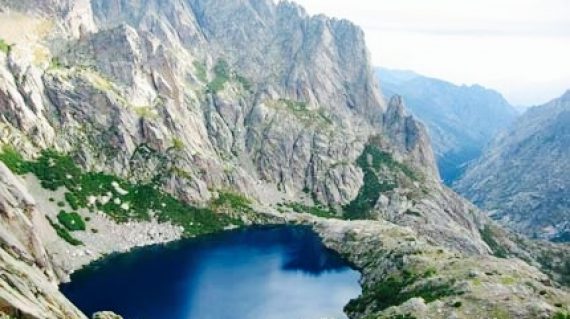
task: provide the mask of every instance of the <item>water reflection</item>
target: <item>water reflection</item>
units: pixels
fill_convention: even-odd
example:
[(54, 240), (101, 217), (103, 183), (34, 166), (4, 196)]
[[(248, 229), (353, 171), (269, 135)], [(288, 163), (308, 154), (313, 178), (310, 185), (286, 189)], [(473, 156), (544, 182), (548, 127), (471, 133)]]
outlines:
[(335, 254), (325, 248), (315, 234), (306, 227), (281, 226), (268, 228), (253, 228), (223, 233), (196, 240), (185, 241), (172, 245), (143, 248), (128, 254), (111, 257), (72, 276), (72, 283), (62, 286), (63, 292), (83, 310), (88, 313), (100, 310), (112, 310), (122, 314), (128, 319), (162, 318), (167, 319), (182, 319), (265, 318), (270, 319), (293, 318), (345, 318), (342, 309), (345, 304), (360, 293), (358, 282), (359, 274), (350, 268)]

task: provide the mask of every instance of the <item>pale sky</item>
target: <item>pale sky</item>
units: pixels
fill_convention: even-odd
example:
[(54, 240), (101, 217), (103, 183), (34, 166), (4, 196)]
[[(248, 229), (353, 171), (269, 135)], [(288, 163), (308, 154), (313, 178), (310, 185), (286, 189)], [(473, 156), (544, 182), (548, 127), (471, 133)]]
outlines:
[(570, 88), (570, 0), (294, 0), (313, 14), (323, 13), (329, 16), (349, 19), (364, 29), (367, 43), (374, 65), (390, 68), (407, 69), (429, 76), (440, 78), (458, 84), (478, 84), (498, 90), (514, 105), (532, 105), (541, 104), (560, 95)]

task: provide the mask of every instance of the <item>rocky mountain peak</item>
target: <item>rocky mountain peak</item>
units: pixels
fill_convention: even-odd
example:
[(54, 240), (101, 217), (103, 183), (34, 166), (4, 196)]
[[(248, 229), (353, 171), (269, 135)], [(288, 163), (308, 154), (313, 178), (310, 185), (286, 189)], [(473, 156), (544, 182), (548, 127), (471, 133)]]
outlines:
[(402, 154), (403, 158), (407, 157), (415, 166), (420, 168), (433, 178), (438, 178), (438, 172), (430, 142), (425, 128), (423, 124), (419, 122), (406, 112), (403, 96), (395, 95), (390, 98), (387, 111), (384, 113), (383, 120), (384, 133), (390, 140), (392, 145), (395, 145), (394, 151), (398, 154)]

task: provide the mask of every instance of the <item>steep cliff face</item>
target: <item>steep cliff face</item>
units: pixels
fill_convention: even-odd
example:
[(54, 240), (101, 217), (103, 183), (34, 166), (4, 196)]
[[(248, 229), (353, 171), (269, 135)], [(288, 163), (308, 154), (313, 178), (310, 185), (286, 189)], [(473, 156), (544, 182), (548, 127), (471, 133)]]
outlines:
[[(50, 34), (36, 34), (37, 42), (6, 40), (14, 44), (8, 56), (3, 56), (2, 83), (4, 142), (16, 145), (31, 156), (39, 149), (51, 147), (71, 153), (84, 167), (108, 170), (126, 177), (132, 169), (131, 156), (142, 143), (162, 153), (176, 143), (181, 149), (177, 164), (185, 177), (173, 176), (168, 187), (186, 199), (203, 200), (210, 198), (209, 189), (233, 187), (252, 196), (258, 196), (255, 186), (259, 179), (268, 182), (286, 194), (294, 197), (305, 188), (319, 201), (333, 205), (344, 205), (359, 192), (361, 176), (355, 163), (371, 135), (383, 135), (387, 141), (384, 145), (397, 159), (430, 176), (436, 174), (430, 148), (421, 126), (395, 106), (384, 116), (384, 103), (375, 87), (361, 30), (346, 21), (329, 19), (322, 16), (310, 17), (298, 6), (284, 1), (276, 5), (271, 1), (232, 1), (219, 5), (204, 1), (175, 1), (165, 4), (159, 1), (93, 1), (90, 9), (82, 2), (53, 9), (30, 5), (24, 16), (29, 20), (42, 20)], [(73, 29), (82, 30), (77, 38), (67, 24), (58, 23), (77, 15), (72, 9), (85, 13), (81, 20), (75, 20)], [(8, 1), (6, 5), (20, 10), (23, 4)], [(44, 55), (34, 56), (39, 49)]]
[[(271, 1), (229, 2), (224, 7), (207, 2), (170, 2), (93, 1), (96, 33), (84, 32), (81, 37), (63, 41), (57, 36), (44, 42), (49, 55), (40, 67), (25, 60), (24, 43), (15, 44), (6, 64), (5, 91), (9, 99), (5, 113), (8, 124), (28, 135), (34, 134), (33, 147), (54, 146), (68, 151), (73, 150), (85, 161), (85, 166), (99, 166), (103, 163), (119, 174), (128, 170), (128, 159), (138, 145), (145, 143), (162, 152), (176, 139), (183, 143), (185, 160), (180, 164), (192, 175), (193, 185), (179, 184), (177, 189), (195, 199), (209, 198), (208, 188), (234, 183), (242, 190), (253, 194), (252, 185), (259, 178), (278, 184), (285, 189), (298, 191), (305, 186), (318, 193), (321, 200), (340, 203), (348, 198), (329, 195), (308, 173), (327, 175), (332, 162), (355, 159), (371, 132), (381, 129), (382, 103), (373, 85), (361, 31), (346, 21), (333, 21), (320, 17), (308, 17), (301, 8), (285, 3), (276, 6)], [(240, 162), (243, 157), (253, 160), (248, 172)], [(110, 140), (108, 156), (95, 159)], [(357, 144), (349, 150), (336, 140)], [(199, 169), (208, 169), (208, 176), (199, 176)], [(338, 123), (343, 123), (343, 130), (331, 130)], [(369, 120), (357, 116), (365, 113), (371, 115)], [(25, 79), (25, 83), (17, 83), (16, 79)], [(27, 98), (25, 91), (36, 96)]]
[(570, 92), (566, 92), (563, 96), (544, 105), (529, 109), (509, 130), (497, 137), (481, 159), (469, 167), (464, 177), (455, 185), (458, 190), (477, 204), (491, 212), (493, 218), (514, 229), (530, 236), (561, 241), (568, 241), (570, 234), (570, 213), (568, 173), (570, 168), (570, 152), (567, 146), (570, 142)]
[(52, 263), (51, 257), (46, 251), (39, 233), (57, 238), (57, 236), (43, 215), (39, 211), (33, 198), (27, 191), (21, 180), (10, 171), (4, 164), (0, 162), (0, 274), (0, 314), (10, 315), (16, 318), (46, 318), (47, 316), (61, 318), (86, 318), (83, 314), (70, 303), (58, 290), (57, 268)]
[[(411, 228), (432, 245), (439, 245), (468, 256), (496, 253), (496, 242), (480, 234), (490, 222), (473, 206), (439, 183), (437, 169), (425, 128), (406, 113), (402, 97), (395, 96), (387, 105), (376, 87), (361, 30), (347, 21), (307, 15), (303, 9), (292, 3), (263, 0), (204, 1), (200, 0), (110, 0), (29, 1), (0, 0), (0, 36), (7, 45), (0, 53), (0, 157), (15, 172), (22, 175), (28, 189), (41, 205), (41, 219), (50, 226), (38, 236), (60, 279), (78, 267), (109, 252), (124, 251), (134, 246), (166, 241), (250, 223), (297, 221), (309, 223), (298, 210), (347, 219), (383, 219)], [(58, 211), (67, 209), (67, 218), (90, 218), (87, 228), (64, 230)], [(54, 227), (65, 241), (52, 235)], [(15, 231), (30, 229), (14, 224)], [(504, 242), (516, 248), (516, 244), (506, 238)], [(41, 263), (43, 254), (33, 256)], [(47, 272), (45, 280), (55, 279)]]
[(459, 86), (437, 79), (423, 76), (410, 71), (406, 71), (377, 68), (376, 72), (383, 90), (387, 94), (401, 94), (406, 100), (410, 111), (427, 126), (437, 160), (440, 173), (443, 180), (447, 185), (451, 185), (464, 171), (468, 163), (480, 156), (484, 148), (498, 132), (506, 128), (517, 117), (517, 111), (497, 92), (477, 85), (467, 86)]

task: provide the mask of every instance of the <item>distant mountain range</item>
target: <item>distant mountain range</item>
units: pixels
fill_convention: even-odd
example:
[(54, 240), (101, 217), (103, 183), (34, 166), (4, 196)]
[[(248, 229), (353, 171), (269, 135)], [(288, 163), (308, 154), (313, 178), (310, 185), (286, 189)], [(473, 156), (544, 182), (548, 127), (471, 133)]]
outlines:
[(403, 96), (408, 108), (413, 114), (427, 125), (429, 133), (437, 159), (440, 174), (445, 183), (449, 185), (462, 174), (468, 162), (478, 157), (487, 143), (502, 129), (507, 127), (516, 117), (518, 113), (516, 109), (508, 103), (500, 93), (478, 85), (466, 86), (458, 86), (445, 81), (420, 75), (411, 71), (376, 68), (376, 74), (379, 79), (382, 90), (387, 97), (396, 94)]
[(455, 184), (455, 188), (483, 208), (491, 210), (492, 216), (514, 229), (532, 236), (559, 241), (570, 241), (570, 91), (567, 91), (563, 96), (544, 105), (532, 108), (517, 120), (510, 129), (498, 136), (480, 159), (469, 167), (464, 176)]

